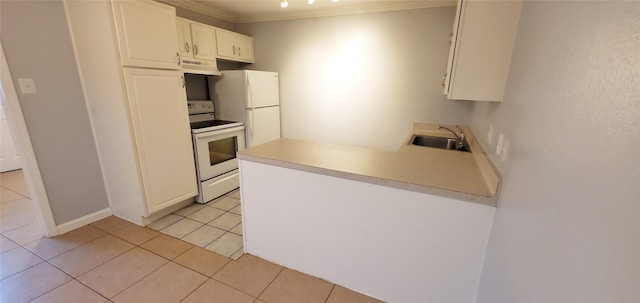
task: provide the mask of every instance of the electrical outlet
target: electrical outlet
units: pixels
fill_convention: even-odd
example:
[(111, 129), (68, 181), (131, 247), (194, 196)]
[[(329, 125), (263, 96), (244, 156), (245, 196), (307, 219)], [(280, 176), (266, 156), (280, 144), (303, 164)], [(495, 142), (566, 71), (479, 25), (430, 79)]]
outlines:
[(34, 80), (31, 78), (18, 78), (19, 87), (22, 94), (36, 94), (36, 90)]
[(491, 145), (493, 137), (494, 129), (492, 125), (490, 125), (488, 131), (486, 139), (488, 144)]
[(501, 161), (505, 162), (506, 161), (508, 160), (510, 147), (510, 142), (509, 140), (505, 138), (502, 145), (502, 151), (500, 157)]
[(504, 134), (500, 134), (499, 136), (497, 145), (496, 150), (496, 155), (501, 156), (503, 152), (503, 149), (505, 138)]

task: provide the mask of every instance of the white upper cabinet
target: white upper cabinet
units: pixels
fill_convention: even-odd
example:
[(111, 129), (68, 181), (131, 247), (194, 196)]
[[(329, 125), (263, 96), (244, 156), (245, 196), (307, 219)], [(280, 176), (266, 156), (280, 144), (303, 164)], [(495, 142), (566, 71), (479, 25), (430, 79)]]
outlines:
[(185, 57), (193, 57), (192, 52), (193, 44), (192, 46), (191, 36), (190, 21), (182, 18), (176, 18), (177, 36), (178, 50), (180, 57), (184, 58)]
[(186, 95), (184, 87), (184, 77), (182, 73), (177, 71), (130, 68), (124, 68), (123, 71), (128, 100), (128, 104), (137, 156), (148, 213), (153, 213), (197, 195), (197, 185), (190, 126), (189, 125)]
[(502, 101), (506, 83), (520, 15), (522, 7), (522, 1), (494, 1), (458, 0), (457, 11), (454, 23), (447, 71), (443, 79), (444, 92), (448, 99), (486, 101)]
[(112, 4), (121, 63), (123, 66), (171, 69), (178, 69), (180, 64), (176, 35), (176, 15), (175, 8), (171, 6), (152, 1), (125, 1), (113, 0)]
[(196, 58), (214, 61), (216, 60), (216, 50), (215, 31), (214, 27), (196, 23), (191, 23), (191, 35), (193, 43), (193, 52), (194, 58)]
[(247, 62), (254, 63), (253, 46), (253, 38), (251, 37), (240, 34), (236, 34), (235, 39), (236, 45), (238, 49), (238, 53), (239, 61), (243, 62)]
[(229, 31), (222, 29), (216, 28), (217, 58), (225, 60), (252, 63), (254, 62), (253, 49), (253, 39), (252, 37)]
[(185, 57), (212, 61), (216, 61), (216, 51), (215, 28), (211, 26), (195, 22), (178, 17), (176, 20), (179, 53), (181, 57)]

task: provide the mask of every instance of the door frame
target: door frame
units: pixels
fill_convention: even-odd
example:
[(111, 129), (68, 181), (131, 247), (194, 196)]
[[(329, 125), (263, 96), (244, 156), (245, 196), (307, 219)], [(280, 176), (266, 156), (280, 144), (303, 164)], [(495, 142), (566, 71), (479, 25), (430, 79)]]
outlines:
[(14, 84), (7, 62), (2, 44), (0, 41), (0, 78), (1, 88), (0, 93), (2, 93), (6, 102), (4, 109), (10, 132), (13, 138), (16, 149), (18, 153), (22, 158), (24, 176), (35, 211), (42, 230), (45, 236), (52, 237), (58, 235), (58, 230), (53, 215), (32, 144)]

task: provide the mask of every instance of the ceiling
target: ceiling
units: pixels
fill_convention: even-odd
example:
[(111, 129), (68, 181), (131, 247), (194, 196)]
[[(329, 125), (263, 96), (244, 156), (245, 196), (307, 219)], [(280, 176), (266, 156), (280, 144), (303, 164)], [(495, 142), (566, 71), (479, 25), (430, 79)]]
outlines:
[(285, 8), (280, 8), (280, 0), (159, 0), (172, 5), (201, 13), (234, 23), (244, 23), (322, 17), (370, 13), (448, 6), (456, 6), (456, 0), (341, 0), (337, 2), (330, 0), (317, 0), (311, 5), (305, 0), (288, 0), (289, 5)]

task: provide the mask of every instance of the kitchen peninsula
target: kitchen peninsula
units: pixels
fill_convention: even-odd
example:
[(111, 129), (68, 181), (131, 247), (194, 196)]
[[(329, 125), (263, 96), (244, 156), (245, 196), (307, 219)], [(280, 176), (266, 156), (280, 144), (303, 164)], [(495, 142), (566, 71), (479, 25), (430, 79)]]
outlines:
[(469, 302), (474, 300), (499, 190), (500, 177), (469, 130), (465, 130), (471, 153), (409, 145), (412, 135), (452, 136), (439, 130), (437, 124), (415, 123), (410, 136), (396, 152), (386, 152), (360, 148), (320, 144), (288, 139), (282, 139), (239, 152), (240, 161), (244, 232), (246, 252), (330, 281), (386, 301), (395, 302)]

